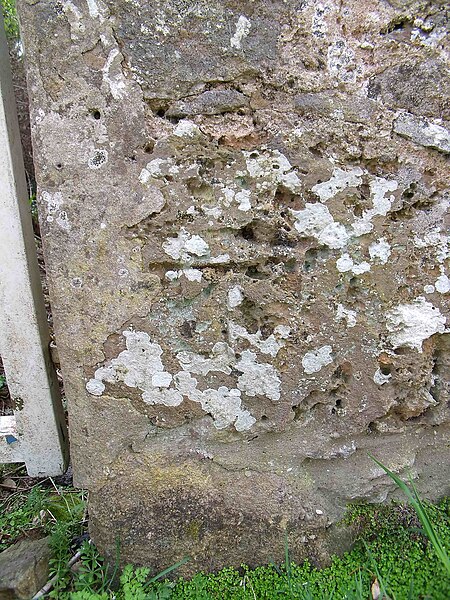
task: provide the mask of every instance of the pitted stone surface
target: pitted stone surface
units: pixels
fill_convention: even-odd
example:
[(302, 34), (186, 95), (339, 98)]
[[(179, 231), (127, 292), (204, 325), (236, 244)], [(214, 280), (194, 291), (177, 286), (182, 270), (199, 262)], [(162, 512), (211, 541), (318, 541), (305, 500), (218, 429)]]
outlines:
[(333, 548), (330, 530), (350, 500), (385, 500), (393, 488), (367, 458), (368, 450), (399, 472), (411, 467), (422, 492), (435, 496), (448, 490), (449, 473), (442, 454), (448, 439), (448, 254), (448, 88), (445, 4), (356, 1), (214, 2), (95, 0), (20, 2), (27, 54), (41, 219), (59, 348), (71, 416), (72, 446), (76, 482), (91, 489), (92, 534), (99, 546), (113, 557), (116, 533), (120, 534), (123, 561), (145, 562), (151, 555), (155, 567), (165, 567), (188, 553), (195, 558), (187, 570), (283, 558), (284, 531), (288, 529), (293, 558), (310, 555), (324, 561)]

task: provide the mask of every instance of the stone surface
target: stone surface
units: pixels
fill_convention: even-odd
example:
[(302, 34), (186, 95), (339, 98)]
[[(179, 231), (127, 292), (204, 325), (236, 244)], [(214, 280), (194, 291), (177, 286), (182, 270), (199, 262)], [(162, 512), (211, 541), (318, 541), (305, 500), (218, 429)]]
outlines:
[(401, 113), (394, 123), (394, 131), (400, 135), (410, 139), (414, 142), (423, 146), (433, 148), (445, 153), (450, 153), (450, 132), (439, 124), (429, 122), (426, 118), (416, 117), (408, 113)]
[(393, 495), (393, 486), (367, 456), (368, 450), (400, 474), (410, 468), (422, 493), (434, 497), (448, 493), (448, 239), (446, 235), (448, 173), (441, 143), (429, 143), (429, 127), (448, 129), (445, 3), (364, 1), (322, 2), (154, 1), (22, 2), (20, 8), (25, 38), (42, 230), (51, 286), (56, 334), (70, 412), (74, 474), (77, 484), (90, 488), (91, 533), (101, 550), (114, 557), (116, 536), (120, 537), (122, 559), (162, 568), (189, 554), (193, 558), (184, 571), (282, 559), (285, 530), (294, 560), (307, 555), (322, 563), (343, 539), (335, 525), (350, 500), (382, 501)]
[(0, 553), (0, 600), (29, 600), (44, 586), (47, 581), (49, 570), (49, 561), (50, 557), (49, 538), (34, 540), (24, 540), (17, 543)]

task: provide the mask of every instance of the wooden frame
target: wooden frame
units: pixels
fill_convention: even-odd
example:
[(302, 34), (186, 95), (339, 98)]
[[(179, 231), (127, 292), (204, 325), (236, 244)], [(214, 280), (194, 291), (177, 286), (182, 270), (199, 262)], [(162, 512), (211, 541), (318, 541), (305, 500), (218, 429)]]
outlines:
[(8, 50), (2, 16), (0, 11), (0, 252), (0, 351), (10, 392), (16, 404), (14, 416), (0, 416), (0, 462), (25, 462), (29, 476), (59, 475), (66, 470), (68, 459), (68, 438), (57, 378), (50, 356), (48, 326), (41, 285), (29, 204)]

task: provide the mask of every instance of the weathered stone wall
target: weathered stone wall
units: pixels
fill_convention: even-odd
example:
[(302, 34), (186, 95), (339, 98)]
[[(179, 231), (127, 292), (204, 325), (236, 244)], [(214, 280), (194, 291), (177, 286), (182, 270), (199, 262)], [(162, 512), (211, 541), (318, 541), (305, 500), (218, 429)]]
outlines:
[(92, 537), (111, 556), (119, 535), (123, 560), (165, 566), (188, 554), (193, 557), (188, 569), (281, 559), (286, 529), (293, 559), (308, 555), (323, 561), (334, 548), (335, 525), (349, 500), (384, 501), (394, 489), (366, 455), (371, 452), (400, 473), (410, 467), (422, 493), (435, 497), (448, 492), (448, 345), (445, 310), (449, 289), (445, 216), (448, 207), (446, 157), (450, 150), (446, 2), (355, 0), (332, 1), (136, 0), (21, 0), (20, 8), (27, 59), (42, 230), (50, 278), (59, 351), (69, 403), (73, 461), (77, 484), (90, 488)]

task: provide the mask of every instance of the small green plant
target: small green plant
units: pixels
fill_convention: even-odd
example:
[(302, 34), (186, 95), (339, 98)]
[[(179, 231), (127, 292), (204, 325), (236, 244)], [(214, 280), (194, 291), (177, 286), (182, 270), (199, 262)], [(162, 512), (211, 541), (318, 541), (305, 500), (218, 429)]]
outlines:
[(6, 384), (6, 377), (2, 375), (0, 375), (0, 389), (2, 389)]
[(19, 38), (19, 25), (16, 8), (15, 0), (0, 0), (0, 5), (2, 9), (4, 21), (4, 25), (7, 38), (11, 41), (17, 41)]
[(32, 218), (33, 225), (37, 227), (39, 226), (38, 212), (37, 205), (36, 194), (32, 194), (29, 199), (30, 210)]
[(68, 562), (70, 558), (71, 550), (71, 541), (70, 528), (69, 524), (64, 521), (56, 524), (50, 538), (50, 544), (52, 552), (52, 556), (49, 562), (49, 575), (54, 581), (53, 590), (49, 593), (49, 597), (54, 598), (59, 598), (60, 593), (66, 588), (70, 581), (71, 574), (68, 566)]
[(450, 576), (450, 559), (443, 542), (433, 525), (426, 507), (420, 498), (410, 475), (409, 480), (410, 487), (401, 479), (384, 465), (372, 456), (372, 460), (381, 468), (386, 472), (386, 473), (406, 495), (410, 503), (414, 509), (423, 528), (425, 535), (431, 543), (435, 551), (437, 556), (444, 566)]
[(51, 489), (46, 489), (39, 485), (35, 485), (26, 493), (18, 491), (0, 503), (0, 551), (6, 548), (28, 531), (34, 529), (40, 529), (45, 533), (51, 535), (58, 529), (58, 524), (65, 524), (70, 535), (79, 535), (83, 532), (86, 508), (84, 492), (68, 488), (59, 489), (55, 486)]

